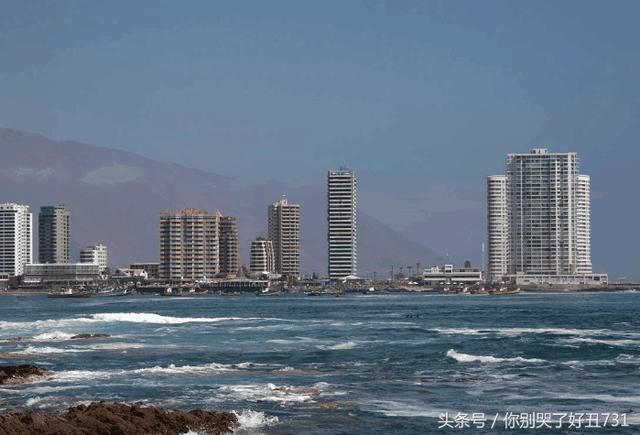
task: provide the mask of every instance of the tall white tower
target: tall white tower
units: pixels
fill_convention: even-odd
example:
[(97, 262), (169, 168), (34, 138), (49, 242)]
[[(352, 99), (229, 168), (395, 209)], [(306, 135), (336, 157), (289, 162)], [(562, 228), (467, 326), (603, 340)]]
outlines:
[(24, 272), (24, 266), (33, 262), (32, 233), (32, 214), (28, 206), (11, 203), (0, 204), (0, 274), (11, 276), (21, 276)]
[(488, 256), (487, 279), (492, 282), (497, 282), (501, 280), (503, 276), (508, 275), (509, 259), (509, 215), (507, 207), (507, 177), (503, 175), (494, 175), (487, 178), (487, 212), (488, 234)]
[(327, 179), (328, 199), (328, 270), (330, 279), (337, 279), (352, 275), (356, 275), (357, 271), (357, 181), (353, 170), (344, 168), (337, 170), (329, 170)]
[[(550, 153), (547, 149), (537, 148), (528, 153), (514, 153), (507, 156), (506, 177), (496, 176), (488, 177), (488, 209), (489, 269), (490, 279), (496, 280), (498, 275), (515, 275), (519, 274), (548, 276), (592, 274), (590, 246), (590, 177), (579, 173), (579, 164), (576, 152), (562, 153)], [(506, 245), (503, 236), (506, 232), (507, 236)], [(505, 257), (507, 266), (505, 273), (504, 264)], [(506, 223), (503, 217), (506, 209)]]

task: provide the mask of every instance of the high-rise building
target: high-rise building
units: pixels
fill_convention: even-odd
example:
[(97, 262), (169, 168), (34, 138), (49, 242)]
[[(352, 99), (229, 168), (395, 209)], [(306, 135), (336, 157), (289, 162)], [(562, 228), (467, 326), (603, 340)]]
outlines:
[(57, 263), (59, 264), (68, 263), (70, 259), (70, 213), (62, 204), (55, 206), (45, 206), (41, 207), (39, 215), (39, 254), (38, 258), (40, 263)]
[[(527, 154), (507, 154), (506, 177), (494, 176), (488, 178), (488, 215), (489, 260), (488, 269), (491, 280), (499, 280), (502, 275), (560, 276), (587, 275), (592, 273), (590, 253), (590, 177), (579, 174), (579, 164), (576, 152), (562, 153), (551, 153), (546, 149), (538, 148)], [(505, 244), (505, 233), (508, 237)]]
[(32, 215), (28, 206), (11, 203), (0, 204), (0, 275), (5, 276), (18, 276), (23, 275), (25, 265), (33, 262), (32, 251)]
[(251, 243), (250, 260), (250, 271), (253, 273), (270, 273), (275, 272), (275, 264), (273, 244), (271, 240), (259, 237)]
[(219, 266), (219, 213), (204, 211), (192, 208), (188, 208), (176, 213), (166, 212), (160, 213), (160, 261), (159, 270), (160, 278), (171, 280), (200, 280), (213, 278), (220, 271)]
[(232, 278), (237, 275), (239, 267), (239, 246), (237, 224), (236, 217), (230, 216), (223, 216), (219, 214), (219, 252), (220, 274), (226, 277)]
[(498, 281), (504, 276), (508, 274), (509, 258), (509, 216), (507, 208), (507, 177), (502, 175), (488, 177), (487, 182), (487, 212), (488, 234), (488, 280), (493, 281), (494, 279)]
[(275, 260), (275, 272), (292, 277), (298, 277), (300, 272), (300, 206), (297, 204), (289, 204), (286, 198), (283, 198), (268, 207), (268, 238), (272, 241)]
[(89, 263), (98, 264), (100, 267), (100, 273), (104, 272), (108, 266), (108, 255), (107, 246), (103, 244), (99, 243), (98, 244), (89, 246), (81, 250), (80, 255), (80, 263)]
[(334, 279), (343, 278), (357, 273), (357, 221), (356, 217), (357, 205), (357, 181), (353, 170), (342, 168), (338, 170), (329, 170), (327, 179), (328, 197), (328, 265), (329, 278)]
[(576, 178), (576, 248), (577, 252), (576, 257), (576, 272), (580, 274), (593, 274), (591, 259), (591, 235), (590, 212), (591, 207), (590, 200), (590, 176), (581, 174)]

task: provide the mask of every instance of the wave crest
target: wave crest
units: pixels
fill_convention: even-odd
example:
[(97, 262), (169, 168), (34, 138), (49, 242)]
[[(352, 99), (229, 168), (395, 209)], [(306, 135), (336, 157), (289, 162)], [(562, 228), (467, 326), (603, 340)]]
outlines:
[(542, 363), (547, 360), (531, 358), (533, 359), (528, 359), (520, 357), (504, 358), (496, 357), (492, 356), (474, 355), (462, 353), (455, 351), (453, 348), (447, 351), (446, 356), (451, 358), (459, 362), (465, 363), (470, 362), (493, 363), (511, 362), (522, 363)]

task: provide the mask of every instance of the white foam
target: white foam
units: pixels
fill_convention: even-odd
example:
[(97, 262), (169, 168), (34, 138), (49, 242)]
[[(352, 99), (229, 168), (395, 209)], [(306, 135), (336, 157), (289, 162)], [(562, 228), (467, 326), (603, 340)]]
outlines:
[(504, 358), (490, 356), (474, 355), (456, 352), (454, 349), (450, 349), (446, 355), (451, 358), (456, 360), (456, 361), (465, 363), (470, 362), (493, 363), (511, 362), (524, 363), (541, 363), (546, 361), (542, 359), (528, 359), (520, 357)]
[(29, 398), (25, 404), (25, 406), (30, 407), (35, 406), (33, 405), (37, 404), (46, 399), (47, 398), (42, 398), (39, 396), (34, 396), (36, 397)]
[(87, 323), (99, 323), (122, 322), (160, 324), (210, 323), (233, 321), (283, 321), (283, 319), (273, 318), (250, 317), (246, 318), (238, 317), (180, 317), (168, 316), (152, 313), (118, 312), (120, 313), (99, 313), (93, 314), (89, 317), (39, 320), (31, 322), (10, 322), (0, 321), (0, 329), (34, 329), (55, 328)]
[(265, 384), (248, 384), (224, 385), (219, 388), (220, 392), (227, 395), (236, 400), (239, 399), (254, 402), (264, 401), (281, 403), (279, 404), (313, 402), (313, 397), (319, 393), (315, 388), (311, 387), (279, 386), (270, 383)]
[(248, 429), (251, 430), (259, 429), (266, 426), (270, 426), (276, 424), (279, 420), (277, 416), (269, 416), (262, 412), (250, 410), (243, 410), (239, 412), (232, 411), (237, 418), (238, 422), (238, 426), (234, 432), (234, 433), (238, 433)]
[(372, 411), (377, 412), (389, 417), (420, 417), (437, 418), (444, 413), (440, 410), (430, 409), (423, 404), (421, 405), (401, 402), (386, 400), (388, 401), (374, 401), (368, 402), (365, 404), (373, 407)]
[(12, 355), (34, 355), (55, 354), (78, 353), (82, 352), (86, 352), (91, 351), (87, 349), (83, 349), (65, 348), (65, 349), (50, 347), (39, 347), (30, 346), (18, 351), (8, 352)]
[(636, 340), (626, 339), (600, 339), (584, 337), (575, 337), (573, 338), (568, 338), (563, 340), (563, 342), (573, 344), (578, 343), (599, 344), (603, 344), (611, 346), (626, 347), (636, 346), (640, 346), (640, 341)]
[(358, 344), (352, 341), (348, 341), (346, 342), (338, 343), (331, 345), (322, 345), (316, 346), (320, 349), (325, 350), (346, 350), (355, 348)]
[(107, 370), (99, 371), (73, 370), (54, 372), (53, 379), (61, 381), (69, 381), (74, 382), (80, 380), (85, 380), (100, 379), (123, 376), (127, 376), (132, 374), (141, 375), (200, 375), (212, 373), (235, 371), (252, 368), (261, 365), (247, 362), (236, 364), (228, 364), (212, 363), (193, 366), (189, 365), (179, 366), (172, 364), (166, 367), (158, 366), (127, 370)]
[(35, 336), (31, 339), (34, 341), (64, 341), (69, 340), (75, 335), (59, 331), (53, 331), (51, 332), (43, 333)]

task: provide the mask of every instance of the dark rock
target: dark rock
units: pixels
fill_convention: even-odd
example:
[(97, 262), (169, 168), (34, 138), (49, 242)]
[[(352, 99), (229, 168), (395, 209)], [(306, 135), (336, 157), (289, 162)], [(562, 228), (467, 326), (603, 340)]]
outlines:
[(41, 412), (11, 413), (0, 415), (0, 435), (44, 434), (75, 435), (102, 434), (153, 434), (172, 435), (183, 434), (189, 431), (204, 432), (210, 434), (221, 434), (231, 432), (237, 423), (237, 417), (232, 413), (197, 410), (189, 411), (168, 411), (162, 408), (104, 402), (96, 402), (87, 406), (82, 405), (68, 409), (67, 414), (59, 415)]
[(102, 333), (95, 334), (81, 333), (83, 334), (78, 334), (71, 337), (70, 339), (86, 339), (103, 338), (107, 338), (111, 336), (108, 334), (100, 334)]
[(48, 370), (32, 365), (20, 365), (16, 366), (0, 366), (0, 385), (20, 384), (26, 382), (35, 377), (43, 377), (51, 374)]

